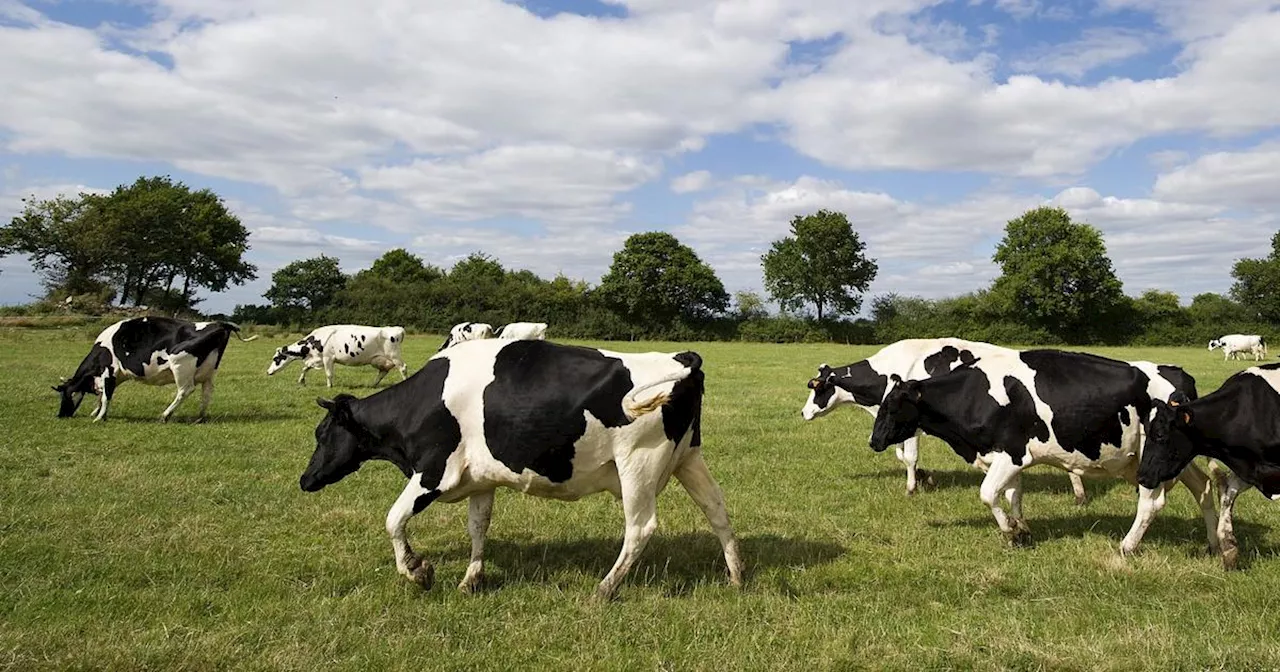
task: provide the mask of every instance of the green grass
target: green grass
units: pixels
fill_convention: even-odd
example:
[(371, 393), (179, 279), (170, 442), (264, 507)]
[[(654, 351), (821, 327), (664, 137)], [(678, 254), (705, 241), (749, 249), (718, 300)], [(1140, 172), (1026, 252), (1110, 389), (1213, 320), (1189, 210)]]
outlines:
[[(1190, 496), (1176, 491), (1146, 536), (1143, 555), (1126, 561), (1117, 557), (1117, 545), (1132, 520), (1136, 497), (1122, 482), (1087, 480), (1092, 503), (1077, 509), (1064, 474), (1044, 467), (1027, 473), (1025, 507), (1038, 544), (1028, 549), (1009, 549), (976, 496), (979, 476), (933, 438), (923, 442), (921, 464), (938, 472), (938, 487), (908, 499), (897, 460), (867, 448), (871, 416), (851, 409), (805, 424), (799, 412), (817, 363), (848, 364), (875, 348), (821, 345), (610, 343), (615, 350), (699, 350), (708, 375), (703, 448), (727, 499), (749, 570), (745, 590), (728, 588), (719, 547), (700, 513), (674, 481), (659, 499), (659, 530), (613, 604), (588, 599), (621, 547), (621, 506), (606, 494), (567, 504), (499, 491), (487, 552), (488, 589), (473, 597), (456, 593), (469, 551), (464, 505), (433, 505), (409, 524), (412, 544), (436, 564), (437, 586), (425, 593), (396, 574), (382, 520), (404, 483), (394, 467), (378, 462), (315, 495), (301, 492), (296, 482), (312, 451), (317, 394), (329, 395), (317, 371), (306, 389), (296, 386), (297, 364), (271, 379), (263, 375), (271, 352), (284, 338), (230, 344), (207, 425), (189, 424), (199, 404), (194, 395), (167, 426), (156, 421), (175, 389), (122, 385), (105, 424), (90, 424), (91, 398), (74, 420), (58, 420), (52, 384), (75, 369), (93, 336), (84, 331), (0, 331), (0, 660), (0, 668), (41, 669), (639, 669), (1256, 669), (1280, 667), (1280, 509), (1251, 492), (1236, 507), (1244, 571), (1224, 574), (1216, 559), (1203, 555), (1203, 528)], [(1196, 375), (1203, 394), (1248, 364), (1191, 349), (1098, 349), (1108, 356), (1179, 363)], [(339, 389), (368, 395), (372, 369), (338, 368)], [(414, 335), (406, 345), (406, 359), (415, 371), (438, 346), (439, 338)]]

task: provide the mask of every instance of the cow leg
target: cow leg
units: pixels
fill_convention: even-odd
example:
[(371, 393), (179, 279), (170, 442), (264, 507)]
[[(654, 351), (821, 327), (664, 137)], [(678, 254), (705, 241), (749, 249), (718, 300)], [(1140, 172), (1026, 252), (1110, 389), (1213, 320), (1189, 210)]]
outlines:
[(302, 370), (299, 377), (298, 382), (299, 385), (305, 385), (305, 378), (308, 371), (312, 368), (309, 363), (304, 362), (302, 365)]
[(994, 453), (980, 489), (980, 498), (990, 509), (999, 527), (1013, 545), (1017, 546), (1029, 544), (1031, 540), (1030, 530), (1022, 519), (1008, 516), (1000, 506), (1000, 496), (1020, 474), (1022, 467), (1015, 465), (1008, 453)]
[(1148, 527), (1155, 516), (1165, 506), (1167, 489), (1173, 481), (1161, 484), (1153, 489), (1138, 485), (1138, 504), (1134, 522), (1121, 544), (1120, 551), (1122, 555), (1131, 555), (1135, 553)]
[(643, 550), (657, 526), (656, 511), (656, 479), (645, 469), (627, 469), (629, 465), (617, 464), (621, 479), (622, 500), (625, 522), (625, 532), (621, 551), (613, 567), (599, 585), (596, 594), (597, 599), (607, 600), (614, 596), (620, 584)]
[(1087, 495), (1082, 477), (1072, 472), (1068, 472), (1076, 504), (1083, 507), (1087, 502)]
[(1022, 511), (1022, 488), (1021, 471), (1010, 480), (1004, 491), (1005, 498), (1009, 506), (1009, 513), (1010, 517), (1016, 520), (1021, 520), (1023, 516)]
[(924, 469), (918, 469), (918, 436), (913, 436), (895, 448), (896, 457), (906, 466), (907, 484), (907, 495), (913, 495), (917, 491), (918, 483), (922, 480), (929, 484), (933, 483), (932, 477)]
[(373, 382), (372, 387), (376, 388), (386, 375), (387, 375), (388, 371), (387, 369), (378, 368), (378, 372)]
[(1202, 516), (1205, 523), (1208, 542), (1208, 550), (1211, 555), (1217, 555), (1221, 552), (1220, 537), (1217, 529), (1219, 517), (1213, 496), (1212, 481), (1206, 473), (1197, 465), (1193, 462), (1186, 467), (1178, 478), (1191, 492), (1202, 510)]
[(187, 396), (194, 390), (195, 357), (185, 354), (175, 356), (171, 364), (171, 369), (177, 389), (174, 401), (170, 404), (162, 414), (162, 422), (167, 422), (171, 415)]
[(1234, 504), (1238, 496), (1251, 487), (1232, 472), (1215, 471), (1214, 475), (1218, 482), (1221, 500), (1221, 509), (1217, 529), (1221, 544), (1222, 561), (1225, 570), (1236, 570), (1238, 559), (1238, 544), (1234, 534), (1233, 523)]
[(402, 377), (402, 382), (407, 379), (407, 365), (403, 361), (397, 360), (397, 368)]
[(197, 422), (204, 422), (207, 417), (207, 411), (213, 397), (214, 385), (214, 380), (211, 378), (202, 383), (202, 393)]
[(408, 520), (421, 511), (439, 495), (439, 491), (426, 489), (421, 484), (421, 475), (415, 472), (408, 483), (387, 514), (386, 528), (391, 540), (398, 572), (424, 589), (430, 589), (434, 580), (434, 567), (413, 551), (408, 542), (406, 531)]
[(98, 392), (98, 405), (95, 411), (93, 422), (105, 420), (108, 409), (116, 384), (114, 376), (109, 372), (104, 372), (102, 375), (97, 377), (95, 382)]
[(333, 388), (333, 382), (335, 363), (333, 359), (325, 359), (323, 362), (323, 367), (326, 379), (326, 384), (328, 388)]
[(457, 588), (466, 594), (472, 592), (481, 584), (483, 573), (483, 553), (486, 536), (490, 523), (495, 495), (494, 490), (490, 490), (470, 496), (469, 500), (467, 529), (471, 538), (471, 552), (470, 561), (465, 576)]
[(739, 554), (737, 541), (730, 523), (721, 489), (707, 467), (700, 450), (697, 450), (675, 470), (674, 475), (679, 481), (706, 516), (721, 543), (732, 586), (742, 586), (744, 566)]

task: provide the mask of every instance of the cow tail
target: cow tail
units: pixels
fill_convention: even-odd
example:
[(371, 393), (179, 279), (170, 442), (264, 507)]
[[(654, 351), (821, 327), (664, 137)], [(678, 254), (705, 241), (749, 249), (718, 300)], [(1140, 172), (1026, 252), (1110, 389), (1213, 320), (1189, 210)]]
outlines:
[(259, 335), (252, 336), (246, 339), (240, 335), (241, 326), (228, 321), (224, 321), (219, 323), (223, 325), (234, 334), (235, 334), (237, 338), (243, 342), (250, 342), (259, 338)]
[(673, 358), (678, 362), (683, 364), (685, 368), (643, 385), (637, 388), (625, 398), (623, 405), (626, 416), (633, 421), (637, 418), (659, 409), (670, 401), (670, 394), (665, 392), (659, 394), (644, 401), (638, 401), (637, 397), (646, 390), (668, 383), (681, 381), (700, 369), (702, 362), (700, 356), (693, 352), (682, 352)]

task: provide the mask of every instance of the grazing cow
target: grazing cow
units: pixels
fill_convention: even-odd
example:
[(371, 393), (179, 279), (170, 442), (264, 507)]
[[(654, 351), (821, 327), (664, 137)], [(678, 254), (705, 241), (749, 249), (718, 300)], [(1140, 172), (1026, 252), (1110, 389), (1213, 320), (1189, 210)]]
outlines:
[[(878, 411), (870, 444), (877, 452), (922, 430), (944, 440), (967, 462), (989, 464), (979, 494), (1001, 529), (1015, 545), (1030, 542), (1030, 531), (1021, 514), (1021, 470), (1042, 463), (1081, 475), (1112, 475), (1136, 483), (1143, 426), (1153, 407), (1152, 395), (1167, 398), (1175, 392), (1167, 379), (1150, 377), (1139, 367), (1089, 354), (1046, 350), (1032, 350), (1013, 354), (992, 354), (943, 375), (923, 380), (896, 380)], [(1209, 493), (1207, 475), (1193, 464), (1173, 474), (1191, 489), (1201, 507), (1211, 552), (1218, 552), (1217, 513)], [(1135, 550), (1146, 528), (1136, 519), (1121, 547), (1125, 553)], [(999, 498), (1002, 491), (1011, 506), (1008, 516), (1000, 506)]]
[(302, 369), (298, 382), (302, 386), (310, 369), (324, 369), (327, 387), (332, 387), (335, 365), (357, 366), (368, 365), (375, 367), (379, 371), (372, 385), (376, 387), (392, 368), (398, 370), (404, 381), (408, 369), (401, 356), (401, 348), (405, 335), (405, 329), (399, 326), (379, 327), (352, 325), (330, 325), (315, 329), (306, 336), (292, 344), (277, 348), (267, 370), (267, 375), (273, 375), (294, 360), (303, 360)]
[(255, 340), (257, 335), (246, 339), (239, 336), (239, 326), (229, 322), (194, 322), (159, 316), (148, 316), (121, 320), (103, 330), (73, 376), (53, 388), (62, 397), (58, 417), (73, 417), (87, 392), (98, 396), (98, 406), (94, 414), (94, 422), (104, 420), (115, 389), (122, 382), (135, 379), (150, 385), (177, 384), (176, 397), (160, 417), (165, 422), (199, 382), (203, 387), (198, 421), (203, 421), (212, 398), (215, 376), (231, 334), (246, 342)]
[(434, 356), (406, 382), (361, 399), (346, 395), (317, 402), (328, 411), (316, 429), (316, 449), (299, 483), (304, 491), (315, 492), (357, 470), (365, 460), (382, 459), (394, 463), (410, 481), (386, 516), (398, 572), (428, 589), (433, 581), (434, 569), (412, 550), (406, 538), (406, 523), (433, 501), (456, 502), (470, 497), (468, 527), (472, 542), (471, 562), (458, 588), (469, 593), (481, 580), (484, 543), (497, 487), (508, 487), (534, 496), (572, 501), (605, 490), (621, 498), (626, 529), (621, 554), (596, 591), (599, 598), (611, 597), (656, 528), (656, 498), (671, 476), (678, 479), (707, 517), (721, 543), (732, 584), (741, 585), (742, 564), (719, 486), (707, 469), (701, 453), (701, 408), (704, 386), (700, 357), (694, 352), (631, 354), (531, 340), (486, 339), (458, 345)]
[(1233, 528), (1234, 502), (1241, 492), (1255, 487), (1272, 500), (1280, 500), (1280, 362), (1249, 368), (1233, 375), (1217, 390), (1199, 399), (1175, 398), (1167, 404), (1157, 402), (1146, 440), (1138, 475), (1140, 499), (1148, 505), (1139, 509), (1140, 516), (1146, 515), (1146, 524), (1164, 504), (1163, 485), (1175, 477), (1197, 456), (1205, 456), (1226, 465), (1231, 471), (1226, 475), (1214, 468), (1218, 478), (1221, 510), (1218, 525), (1223, 564), (1227, 570), (1236, 568), (1238, 547)]
[[(819, 367), (817, 376), (808, 382), (810, 392), (801, 413), (806, 421), (825, 415), (841, 405), (854, 404), (866, 410), (874, 417), (890, 386), (890, 377), (895, 375), (903, 379), (923, 379), (944, 374), (960, 366), (973, 363), (976, 358), (995, 353), (1013, 353), (1017, 351), (986, 343), (953, 338), (905, 339), (886, 346), (867, 359), (834, 369), (824, 363)], [(918, 433), (895, 447), (896, 456), (906, 467), (906, 490), (908, 495), (915, 494), (919, 480), (932, 484), (932, 476), (926, 471), (918, 468)], [(1085, 503), (1085, 491), (1080, 476), (1068, 473), (1078, 505)]]
[(1267, 352), (1265, 339), (1260, 335), (1230, 334), (1210, 341), (1208, 348), (1210, 352), (1217, 348), (1221, 348), (1224, 353), (1224, 361), (1230, 358), (1235, 358), (1240, 354), (1245, 353), (1253, 355), (1255, 362), (1266, 358)]
[(463, 322), (456, 325), (452, 328), (449, 335), (437, 351), (443, 351), (452, 345), (471, 340), (492, 338), (493, 330), (492, 326), (486, 323)]
[(544, 340), (548, 325), (544, 323), (515, 322), (504, 325), (493, 332), (493, 336), (497, 338), (516, 340)]

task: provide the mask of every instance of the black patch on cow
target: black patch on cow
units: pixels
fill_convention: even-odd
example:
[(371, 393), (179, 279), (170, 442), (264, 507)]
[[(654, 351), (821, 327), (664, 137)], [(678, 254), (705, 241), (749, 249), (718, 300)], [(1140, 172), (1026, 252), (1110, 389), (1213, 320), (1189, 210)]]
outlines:
[(343, 348), (344, 354), (351, 355), (349, 347), (347, 343), (343, 343)]
[(228, 344), (231, 331), (219, 323), (215, 323), (196, 333), (190, 338), (165, 349), (172, 354), (187, 353), (195, 357), (197, 366), (201, 366), (209, 356), (216, 353), (218, 358), (215, 368), (221, 365), (221, 358)]
[(415, 515), (419, 513), (439, 497), (442, 493), (437, 490), (433, 490), (418, 497), (414, 501), (412, 510)]
[(1118, 416), (1120, 421), (1123, 425), (1128, 426), (1132, 420), (1128, 408), (1120, 408)]
[(500, 337), (504, 330), (507, 325), (502, 325), (492, 332), (495, 338)]
[(501, 349), (495, 357), (494, 380), (484, 390), (484, 431), (487, 445), (494, 457), (517, 474), (527, 468), (554, 482), (566, 482), (572, 474), (574, 444), (586, 431), (585, 410), (607, 427), (621, 427), (630, 423), (623, 411), (623, 400), (633, 387), (629, 371), (619, 359), (607, 356), (597, 350), (573, 346), (557, 346), (540, 340), (514, 341)]
[[(847, 391), (853, 396), (856, 403), (863, 406), (876, 406), (880, 404), (888, 384), (888, 377), (875, 371), (866, 359), (847, 366), (831, 370), (836, 375), (833, 384)], [(829, 385), (822, 385), (815, 393), (814, 403), (820, 408), (826, 408), (834, 391)], [(825, 379), (825, 371), (822, 377)]]
[(63, 383), (55, 388), (60, 393), (60, 404), (58, 417), (73, 417), (78, 407), (73, 394), (94, 394), (94, 378), (112, 369), (112, 358), (110, 350), (95, 342), (89, 352), (80, 364), (73, 376)]
[(1187, 395), (1192, 401), (1198, 398), (1195, 378), (1180, 367), (1168, 365), (1157, 365), (1157, 370), (1160, 376), (1174, 386), (1176, 390), (1181, 391)]
[(163, 366), (168, 362), (168, 359), (162, 356), (156, 356), (156, 364), (159, 368)]
[(1086, 353), (1066, 352), (1054, 350), (1031, 350), (1020, 353), (1020, 357), (1035, 373), (1036, 394), (1053, 412), (1052, 425), (1055, 436), (1063, 449), (1081, 454), (1092, 460), (1100, 459), (1102, 444), (1120, 446), (1123, 432), (1119, 412), (1127, 406), (1135, 406), (1140, 417), (1147, 417), (1152, 404), (1147, 391), (1147, 376), (1130, 364)]
[(702, 445), (700, 435), (702, 400), (705, 388), (704, 374), (701, 370), (702, 359), (695, 353), (690, 351), (676, 354), (673, 359), (693, 370), (688, 377), (677, 382), (673, 387), (669, 402), (661, 408), (665, 436), (677, 445), (692, 426), (693, 435), (691, 441), (691, 446), (696, 447)]
[(928, 377), (934, 377), (951, 371), (954, 363), (958, 361), (965, 366), (970, 366), (978, 360), (968, 349), (962, 351), (951, 345), (947, 345), (937, 352), (924, 358), (924, 366)]

